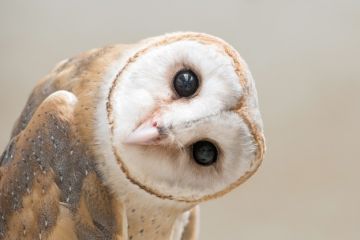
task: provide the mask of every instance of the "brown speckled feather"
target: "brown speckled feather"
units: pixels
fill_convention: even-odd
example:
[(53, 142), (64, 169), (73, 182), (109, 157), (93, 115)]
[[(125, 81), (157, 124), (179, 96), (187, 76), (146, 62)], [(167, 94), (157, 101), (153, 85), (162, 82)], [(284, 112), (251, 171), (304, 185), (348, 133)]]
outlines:
[(69, 101), (68, 93), (61, 91), (50, 96), (40, 105), (27, 126), (13, 141), (10, 145), (10, 151), (6, 152), (2, 159), (0, 186), (1, 199), (0, 206), (0, 236), (5, 239), (117, 239), (121, 239), (123, 229), (122, 224), (121, 214), (113, 214), (122, 210), (113, 208), (121, 206), (102, 183), (95, 167), (94, 159), (87, 147), (78, 136), (73, 114), (75, 105)]

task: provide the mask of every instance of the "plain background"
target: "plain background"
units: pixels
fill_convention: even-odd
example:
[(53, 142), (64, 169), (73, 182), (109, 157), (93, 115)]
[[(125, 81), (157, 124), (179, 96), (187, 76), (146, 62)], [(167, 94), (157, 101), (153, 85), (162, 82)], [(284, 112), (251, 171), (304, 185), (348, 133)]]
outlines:
[(119, 42), (135, 42), (143, 38), (174, 31), (187, 30), (206, 32), (221, 37), (233, 45), (247, 61), (256, 80), (266, 132), (268, 151), (263, 165), (255, 176), (235, 191), (221, 199), (204, 204), (202, 208), (201, 240), (231, 239), (262, 240), (266, 239), (287, 240), (336, 240), (341, 239), (360, 240), (360, 146), (359, 142), (360, 106), (360, 0), (273, 1), (259, 0), (184, 1), (97, 1), (93, 0), (75, 1), (8, 1), (0, 0), (0, 149), (5, 148), (12, 125), (19, 114), (35, 82), (44, 75), (59, 61), (91, 48)]

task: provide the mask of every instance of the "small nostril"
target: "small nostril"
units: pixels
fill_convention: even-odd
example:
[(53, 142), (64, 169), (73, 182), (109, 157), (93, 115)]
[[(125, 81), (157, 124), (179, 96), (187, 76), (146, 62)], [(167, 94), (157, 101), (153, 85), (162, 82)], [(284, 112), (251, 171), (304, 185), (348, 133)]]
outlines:
[(156, 122), (157, 121), (153, 122), (152, 126), (155, 127), (157, 127), (158, 123)]

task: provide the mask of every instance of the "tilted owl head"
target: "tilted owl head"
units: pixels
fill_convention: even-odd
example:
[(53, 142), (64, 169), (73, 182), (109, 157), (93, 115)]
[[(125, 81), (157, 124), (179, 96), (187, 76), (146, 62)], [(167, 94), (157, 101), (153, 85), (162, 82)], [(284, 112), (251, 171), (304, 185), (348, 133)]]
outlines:
[(260, 165), (264, 152), (263, 126), (258, 106), (256, 89), (249, 69), (238, 53), (228, 44), (220, 39), (206, 34), (190, 33), (177, 33), (145, 40), (130, 48), (114, 66), (107, 76), (109, 80), (104, 89), (103, 99), (100, 103), (98, 117), (100, 122), (98, 132), (102, 142), (112, 150), (113, 156), (106, 156), (110, 159), (104, 166), (111, 174), (111, 182), (119, 181), (124, 176), (133, 184), (148, 193), (159, 198), (192, 203), (196, 203), (221, 196), (238, 186), (252, 175)]

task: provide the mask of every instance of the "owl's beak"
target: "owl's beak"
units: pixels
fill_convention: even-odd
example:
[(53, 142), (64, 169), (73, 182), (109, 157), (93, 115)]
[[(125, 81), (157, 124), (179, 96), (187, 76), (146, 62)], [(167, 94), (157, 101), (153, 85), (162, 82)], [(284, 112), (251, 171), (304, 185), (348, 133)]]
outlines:
[(158, 145), (161, 137), (160, 133), (160, 129), (157, 125), (157, 123), (151, 120), (148, 120), (143, 123), (138, 127), (128, 136), (124, 142), (125, 144), (142, 145)]

